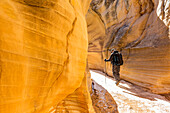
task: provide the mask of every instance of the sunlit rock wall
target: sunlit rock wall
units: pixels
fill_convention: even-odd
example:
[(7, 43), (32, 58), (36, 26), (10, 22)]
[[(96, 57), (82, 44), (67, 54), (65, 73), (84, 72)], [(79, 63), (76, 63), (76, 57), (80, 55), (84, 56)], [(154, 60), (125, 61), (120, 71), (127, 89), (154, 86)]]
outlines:
[[(68, 108), (67, 111), (76, 112), (93, 112), (90, 101), (86, 83), (85, 71), (88, 45), (87, 30), (85, 15), (90, 4), (89, 0), (83, 1), (85, 0), (0, 0), (0, 113), (20, 113), (41, 112), (46, 113), (56, 109), (57, 105), (67, 98), (71, 95), (81, 99), (69, 98), (75, 102), (70, 104), (70, 106), (75, 105), (75, 109)], [(79, 105), (73, 103), (79, 103), (80, 101), (84, 104), (83, 109), (81, 109)]]
[(124, 64), (121, 68), (121, 78), (141, 86), (151, 89), (153, 92), (161, 94), (170, 93), (170, 61), (169, 63), (170, 55), (170, 40), (168, 34), (170, 34), (169, 28), (170, 26), (169, 20), (170, 2), (167, 0), (92, 0), (90, 7), (86, 16), (87, 26), (88, 26), (89, 44), (88, 62), (91, 69), (96, 69), (101, 70), (111, 75), (112, 75), (110, 63), (105, 64), (103, 60), (110, 57), (110, 53), (109, 49), (115, 48), (122, 51), (124, 60)]
[(69, 95), (59, 103), (56, 107), (57, 108), (54, 108), (50, 111), (53, 111), (57, 113), (69, 113), (67, 112), (76, 113), (94, 113), (94, 110), (92, 106), (92, 102), (91, 100), (90, 93), (89, 93), (91, 89), (91, 79), (88, 77), (92, 77), (89, 74), (88, 67), (86, 68), (85, 77), (83, 78), (83, 82), (82, 82), (80, 87), (74, 91), (75, 92)]

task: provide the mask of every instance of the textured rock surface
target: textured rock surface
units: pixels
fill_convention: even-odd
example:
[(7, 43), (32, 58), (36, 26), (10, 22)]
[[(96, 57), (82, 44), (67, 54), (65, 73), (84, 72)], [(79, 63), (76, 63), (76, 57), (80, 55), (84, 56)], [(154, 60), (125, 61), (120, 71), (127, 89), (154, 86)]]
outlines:
[[(86, 73), (82, 83), (80, 87), (79, 88), (75, 90), (75, 92), (70, 95), (69, 95), (59, 103), (56, 107), (57, 108), (52, 109), (52, 111), (56, 111), (54, 112), (59, 113), (57, 112), (61, 113), (65, 112), (63, 113), (71, 112), (76, 113), (74, 112), (84, 113), (88, 113), (88, 112), (92, 113), (94, 112), (93, 110), (90, 94), (89, 95), (90, 88), (91, 87), (87, 86), (91, 84), (91, 81), (90, 82), (90, 83), (87, 82), (88, 80), (92, 80), (87, 78), (91, 76), (87, 73)], [(87, 69), (86, 72), (89, 72)]]
[[(0, 113), (16, 113), (39, 112), (47, 113), (50, 109), (53, 110), (64, 101), (69, 99), (75, 102), (68, 104), (75, 105), (74, 109), (69, 108), (66, 110), (81, 112), (93, 112), (87, 90), (85, 72), (88, 42), (87, 41), (87, 30), (85, 16), (89, 6), (90, 2), (89, 0), (84, 1), (82, 0), (0, 0)], [(81, 101), (84, 104), (83, 109), (81, 109), (79, 105), (80, 99), (76, 99), (71, 97), (82, 98)]]
[[(104, 60), (105, 58), (109, 58), (110, 54), (109, 49), (114, 48), (118, 50), (122, 50), (123, 56), (125, 62), (121, 69), (121, 78), (136, 84), (150, 89), (156, 93), (163, 94), (170, 93), (170, 61), (169, 63), (170, 55), (170, 40), (168, 34), (170, 34), (168, 30), (169, 26), (169, 13), (170, 9), (169, 8), (170, 2), (167, 0), (93, 0), (87, 15), (86, 16), (89, 38), (89, 49), (88, 60), (90, 68), (105, 71), (109, 74), (112, 75), (110, 62), (105, 65)], [(106, 65), (107, 70), (104, 69)]]
[(117, 105), (115, 101), (111, 95), (110, 95), (108, 91), (94, 81), (93, 80), (94, 86), (94, 88), (92, 94), (91, 92), (92, 102), (96, 113), (118, 113)]

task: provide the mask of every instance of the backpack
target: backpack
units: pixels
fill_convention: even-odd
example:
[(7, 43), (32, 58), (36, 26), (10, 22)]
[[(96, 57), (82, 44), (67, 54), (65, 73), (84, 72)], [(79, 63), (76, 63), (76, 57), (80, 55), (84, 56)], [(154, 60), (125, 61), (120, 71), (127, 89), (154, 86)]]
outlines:
[(115, 52), (114, 54), (113, 61), (114, 59), (114, 64), (119, 66), (122, 65), (123, 65), (123, 61), (122, 54), (118, 52)]

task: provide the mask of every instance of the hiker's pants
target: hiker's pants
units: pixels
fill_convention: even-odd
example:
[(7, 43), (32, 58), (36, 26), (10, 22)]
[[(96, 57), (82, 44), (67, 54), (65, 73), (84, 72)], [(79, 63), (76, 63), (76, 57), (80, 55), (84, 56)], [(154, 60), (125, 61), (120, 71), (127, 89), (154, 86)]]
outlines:
[(120, 73), (119, 75), (120, 70), (120, 66), (114, 65), (112, 65), (112, 69), (113, 75), (116, 81), (120, 81)]

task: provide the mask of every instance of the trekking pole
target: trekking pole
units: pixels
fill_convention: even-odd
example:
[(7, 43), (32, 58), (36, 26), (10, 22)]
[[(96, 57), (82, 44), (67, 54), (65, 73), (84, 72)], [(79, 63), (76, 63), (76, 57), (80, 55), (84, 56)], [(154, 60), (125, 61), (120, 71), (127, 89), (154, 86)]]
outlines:
[(105, 85), (106, 83), (106, 61), (105, 63)]

